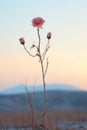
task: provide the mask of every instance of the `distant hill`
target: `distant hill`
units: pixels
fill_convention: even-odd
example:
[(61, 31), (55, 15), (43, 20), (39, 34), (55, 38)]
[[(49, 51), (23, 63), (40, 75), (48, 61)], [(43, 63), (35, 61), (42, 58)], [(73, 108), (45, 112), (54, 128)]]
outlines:
[[(49, 111), (50, 110), (79, 110), (83, 111), (83, 110), (87, 111), (87, 92), (81, 91), (67, 91), (61, 90), (63, 91), (59, 90), (48, 90), (47, 93), (47, 99), (48, 105), (52, 103), (54, 104), (50, 107)], [(29, 111), (30, 109), (29, 104), (31, 100), (31, 98), (32, 92), (29, 92), (29, 96), (28, 98), (26, 93), (16, 94), (0, 94), (0, 112), (8, 112), (21, 110), (24, 111)], [(43, 110), (44, 102), (44, 98), (43, 100), (44, 95), (43, 91), (36, 91), (38, 92), (34, 93), (34, 104), (35, 110), (39, 110), (39, 111)]]
[[(47, 86), (46, 84), (46, 88), (47, 92), (49, 90), (56, 90), (69, 91), (80, 91), (80, 89), (74, 86), (63, 84), (48, 84)], [(15, 86), (9, 89), (2, 91), (0, 91), (0, 94), (20, 94), (26, 92), (26, 91), (23, 85), (19, 85)], [(31, 86), (27, 86), (28, 91), (31, 92), (35, 91), (35, 92), (39, 91), (43, 91), (43, 86), (37, 86), (33, 87)]]

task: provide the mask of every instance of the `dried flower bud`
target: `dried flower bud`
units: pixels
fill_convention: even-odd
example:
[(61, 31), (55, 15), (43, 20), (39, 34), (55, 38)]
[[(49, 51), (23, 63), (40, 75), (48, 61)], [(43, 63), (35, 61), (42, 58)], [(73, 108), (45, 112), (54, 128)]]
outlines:
[(19, 39), (20, 42), (23, 46), (25, 43), (25, 41), (23, 37), (22, 37), (20, 38)]
[(33, 43), (32, 46), (29, 48), (31, 49), (35, 47), (36, 47)]
[(47, 35), (47, 39), (51, 39), (51, 32), (48, 32)]

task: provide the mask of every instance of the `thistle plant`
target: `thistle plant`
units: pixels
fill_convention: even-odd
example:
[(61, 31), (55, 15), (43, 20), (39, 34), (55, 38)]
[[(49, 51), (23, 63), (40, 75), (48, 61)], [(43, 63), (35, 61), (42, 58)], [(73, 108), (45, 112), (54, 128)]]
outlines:
[[(47, 98), (46, 97), (46, 83), (45, 79), (48, 68), (48, 63), (49, 65), (48, 58), (47, 59), (46, 56), (46, 55), (50, 47), (49, 40), (50, 42), (51, 36), (51, 32), (48, 32), (46, 37), (47, 39), (47, 43), (42, 53), (41, 50), (41, 41), (40, 30), (45, 22), (45, 20), (44, 19), (40, 17), (35, 17), (37, 18), (33, 18), (32, 21), (32, 26), (35, 27), (36, 27), (37, 31), (38, 41), (38, 45), (33, 44), (31, 45), (29, 51), (26, 47), (25, 40), (23, 37), (19, 38), (19, 40), (21, 44), (21, 46), (22, 44), (25, 50), (29, 55), (29, 56), (34, 57), (38, 57), (39, 59), (40, 65), (41, 63), (42, 76), (44, 91), (44, 108), (46, 109)], [(36, 48), (36, 53), (34, 54), (32, 54), (30, 50), (34, 48)], [(44, 66), (44, 61), (45, 63), (45, 64)], [(45, 59), (46, 57), (46, 61), (45, 60)]]

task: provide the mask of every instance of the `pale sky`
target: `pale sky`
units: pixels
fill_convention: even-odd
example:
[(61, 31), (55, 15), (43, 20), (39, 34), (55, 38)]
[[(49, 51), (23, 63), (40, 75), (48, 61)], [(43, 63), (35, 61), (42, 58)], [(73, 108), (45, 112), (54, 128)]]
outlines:
[(26, 40), (26, 46), (29, 48), (34, 41), (37, 42), (37, 32), (36, 28), (32, 27), (31, 22), (34, 17), (43, 17), (45, 21), (45, 23), (43, 27), (44, 28), (40, 30), (41, 38), (41, 43), (43, 48), (47, 41), (46, 36), (47, 32), (52, 32), (52, 38), (50, 42), (51, 46), (51, 47), (48, 53), (47, 52), (47, 56), (49, 59), (49, 65), (46, 77), (46, 83), (57, 83), (73, 85), (77, 87), (82, 89), (87, 90), (87, 0), (36, 0), (38, 1), (32, 0), (7, 0), (9, 1), (4, 0), (0, 0), (0, 90), (18, 85), (23, 83), (24, 84), (28, 81), (28, 85), (38, 84), (42, 84), (41, 70), (40, 65), (37, 57), (36, 59), (28, 56), (28, 55), (20, 44), (18, 40), (22, 35)]

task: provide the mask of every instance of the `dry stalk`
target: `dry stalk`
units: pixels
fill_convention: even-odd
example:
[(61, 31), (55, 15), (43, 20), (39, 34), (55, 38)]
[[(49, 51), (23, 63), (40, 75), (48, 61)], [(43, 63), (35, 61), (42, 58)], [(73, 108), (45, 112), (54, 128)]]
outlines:
[(34, 54), (34, 55), (30, 53), (30, 51), (26, 48), (25, 44), (23, 44), (25, 51), (30, 55), (28, 56), (34, 57), (38, 56), (39, 57), (39, 61), (41, 65), (42, 75), (43, 84), (44, 90), (44, 110), (45, 110), (47, 106), (47, 102), (46, 91), (46, 84), (45, 77), (47, 72), (48, 66), (49, 65), (48, 58), (47, 59), (46, 64), (46, 68), (44, 65), (44, 61), (46, 54), (48, 51), (50, 47), (49, 43), (49, 39), (48, 38), (48, 43), (47, 43), (45, 48), (42, 54), (41, 51), (41, 43), (40, 32), (39, 28), (37, 28), (38, 42), (38, 46), (37, 46), (33, 44), (30, 48), (31, 49), (33, 49), (35, 47), (37, 50), (36, 54)]
[[(48, 51), (50, 47), (49, 42), (49, 41), (51, 38), (51, 32), (48, 32), (47, 37), (48, 42), (47, 43), (43, 52), (42, 54), (41, 49), (41, 41), (40, 32), (40, 28), (42, 28), (42, 26), (44, 23), (45, 22), (43, 18), (39, 17), (35, 18), (32, 20), (32, 23), (33, 27), (37, 27), (38, 44), (39, 45), (31, 44), (33, 45), (29, 48), (31, 49), (29, 50), (27, 49), (25, 45), (25, 41), (23, 37), (19, 39), (20, 43), (24, 46), (25, 51), (30, 55), (28, 56), (35, 57), (37, 56), (39, 58), (40, 66), (41, 64), (42, 77), (44, 92), (44, 115), (45, 115), (48, 109), (47, 105), (47, 101), (46, 88), (46, 83), (45, 79), (48, 68), (49, 63), (48, 61), (48, 57), (45, 64), (44, 62), (45, 58)], [(33, 125), (34, 119), (34, 102), (33, 104), (27, 88), (28, 87), (24, 86), (26, 91), (29, 103), (30, 109), (31, 107), (32, 117), (32, 129), (34, 125), (34, 123)], [(30, 50), (33, 49), (34, 48), (36, 48), (36, 52), (35, 54), (31, 54)], [(33, 96), (32, 98), (34, 98)], [(43, 116), (42, 117), (43, 119)]]

